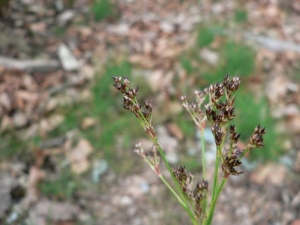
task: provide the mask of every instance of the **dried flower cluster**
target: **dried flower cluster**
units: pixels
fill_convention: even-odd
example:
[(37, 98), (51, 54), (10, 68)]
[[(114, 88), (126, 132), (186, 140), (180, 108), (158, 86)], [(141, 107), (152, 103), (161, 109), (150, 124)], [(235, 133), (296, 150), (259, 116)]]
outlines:
[(198, 182), (195, 188), (192, 191), (193, 176), (191, 173), (187, 174), (187, 172), (184, 166), (179, 166), (181, 167), (175, 168), (173, 169), (173, 173), (176, 179), (180, 186), (182, 192), (189, 200), (192, 205), (193, 205), (195, 214), (198, 218), (203, 218), (205, 217), (204, 206), (207, 196), (208, 186), (208, 182), (204, 180), (202, 182)]
[[(192, 116), (196, 125), (200, 128), (199, 124), (204, 124), (206, 118), (211, 124), (211, 130), (220, 154), (222, 162), (222, 169), (224, 173), (224, 177), (228, 177), (230, 174), (235, 175), (241, 174), (242, 172), (234, 169), (241, 164), (240, 160), (248, 150), (255, 148), (263, 147), (263, 136), (265, 133), (265, 128), (260, 128), (260, 124), (256, 127), (250, 139), (246, 149), (240, 150), (237, 146), (237, 144), (240, 134), (236, 132), (234, 125), (230, 125), (230, 133), (229, 137), (230, 141), (230, 148), (221, 152), (221, 146), (223, 146), (225, 140), (228, 124), (235, 116), (234, 113), (234, 104), (235, 96), (240, 84), (240, 77), (233, 77), (231, 80), (227, 74), (221, 83), (217, 83), (212, 85), (203, 92), (195, 91), (197, 103), (197, 105), (193, 103), (189, 104), (186, 99), (186, 96), (182, 97), (183, 105)], [(205, 116), (203, 112), (200, 108), (203, 103), (206, 96), (204, 95), (208, 95), (209, 103), (205, 105)]]
[(201, 108), (206, 96), (206, 93), (201, 91), (196, 90), (195, 92), (196, 100), (197, 103), (189, 103), (186, 96), (182, 96), (181, 98), (182, 102), (182, 106), (189, 112), (193, 119), (196, 125), (199, 129), (203, 129), (205, 125), (206, 118), (205, 113)]
[(150, 100), (145, 100), (144, 103), (144, 111), (142, 110), (142, 106), (137, 102), (136, 97), (138, 93), (139, 89), (138, 87), (133, 88), (133, 89), (129, 87), (129, 82), (130, 84), (129, 77), (125, 76), (122, 83), (122, 77), (113, 77), (114, 81), (114, 85), (123, 95), (123, 107), (127, 110), (131, 112), (136, 116), (148, 135), (152, 140), (156, 140), (156, 134), (152, 124), (152, 105)]

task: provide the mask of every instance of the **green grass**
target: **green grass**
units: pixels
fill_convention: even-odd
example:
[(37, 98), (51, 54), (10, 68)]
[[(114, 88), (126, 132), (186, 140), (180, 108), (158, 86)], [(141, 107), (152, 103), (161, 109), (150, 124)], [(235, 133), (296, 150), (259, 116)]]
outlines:
[(26, 141), (21, 140), (13, 131), (10, 131), (4, 134), (1, 134), (0, 149), (0, 161), (5, 161), (6, 159), (13, 158), (17, 158), (23, 154), (25, 154), (26, 151), (28, 147), (28, 142)]
[(213, 41), (215, 37), (215, 35), (213, 31), (213, 30), (208, 27), (203, 27), (199, 29), (197, 37), (197, 45), (198, 47), (202, 47), (210, 45)]
[(241, 76), (241, 77), (250, 75), (253, 71), (254, 69), (254, 65), (255, 53), (253, 49), (245, 45), (232, 42), (228, 42), (225, 46), (223, 50), (221, 58), (225, 58), (225, 62), (222, 67), (222, 71), (233, 75), (237, 75)]
[(235, 22), (240, 23), (246, 22), (248, 18), (248, 16), (247, 11), (243, 10), (236, 10), (234, 13), (234, 18)]
[(275, 121), (270, 115), (268, 104), (266, 99), (262, 98), (256, 101), (254, 95), (246, 91), (243, 92), (239, 90), (236, 97), (235, 104), (235, 112), (236, 116), (233, 123), (236, 127), (238, 133), (241, 133), (241, 139), (246, 143), (248, 143), (249, 138), (253, 132), (255, 127), (259, 124), (263, 127), (266, 127), (266, 133), (264, 137), (264, 142), (265, 146), (263, 148), (255, 149), (250, 152), (250, 158), (254, 160), (272, 161), (277, 160), (282, 153), (281, 146), (284, 141), (283, 135), (276, 132)]
[(116, 12), (111, 3), (110, 0), (97, 0), (92, 4), (91, 8), (94, 15), (94, 17), (96, 21), (100, 21), (108, 18), (112, 18), (116, 16)]
[(215, 40), (216, 36), (218, 36), (223, 35), (224, 31), (223, 32), (223, 27), (219, 25), (204, 25), (206, 26), (201, 26), (198, 30), (197, 38), (196, 41), (196, 45), (201, 48), (202, 47), (208, 46)]
[(73, 196), (76, 190), (77, 190), (82, 187), (81, 186), (80, 177), (72, 174), (69, 169), (64, 169), (63, 171), (59, 171), (58, 176), (55, 180), (50, 180), (42, 182), (39, 184), (39, 188), (43, 195), (48, 196), (52, 198), (64, 200), (65, 199), (71, 199)]
[(190, 74), (191, 73), (194, 71), (194, 67), (192, 66), (191, 61), (188, 57), (184, 56), (182, 56), (181, 58), (180, 56), (180, 61), (181, 65), (186, 72)]
[(221, 61), (218, 66), (213, 68), (209, 66), (205, 65), (199, 65), (203, 67), (201, 75), (205, 79), (207, 84), (213, 83), (217, 80), (222, 80), (224, 75), (229, 74), (230, 76), (234, 76), (238, 75), (241, 77), (248, 77), (253, 73), (255, 64), (255, 51), (249, 47), (245, 45), (238, 43), (228, 41), (219, 51)]
[(62, 37), (66, 34), (67, 30), (66, 27), (60, 27), (58, 26), (53, 28), (53, 33), (54, 33), (56, 37)]

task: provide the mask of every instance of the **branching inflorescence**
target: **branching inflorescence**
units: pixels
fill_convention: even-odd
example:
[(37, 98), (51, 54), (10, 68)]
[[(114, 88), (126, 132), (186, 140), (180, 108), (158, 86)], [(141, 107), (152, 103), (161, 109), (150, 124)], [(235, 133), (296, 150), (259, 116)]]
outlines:
[[(114, 81), (114, 85), (123, 95), (123, 107), (135, 115), (149, 137), (154, 143), (152, 156), (145, 154), (141, 144), (136, 145), (136, 152), (144, 159), (171, 191), (188, 214), (193, 224), (202, 224), (207, 225), (212, 223), (212, 218), (217, 200), (221, 191), (223, 188), (227, 179), (231, 175), (238, 175), (243, 172), (235, 168), (241, 164), (241, 159), (247, 152), (264, 146), (263, 141), (263, 136), (265, 133), (265, 128), (261, 128), (259, 124), (254, 130), (245, 149), (239, 149), (237, 144), (241, 133), (237, 133), (234, 125), (229, 124), (235, 117), (233, 106), (237, 91), (240, 85), (240, 78), (236, 76), (231, 79), (226, 75), (222, 82), (211, 85), (203, 91), (195, 91), (196, 103), (189, 103), (186, 96), (181, 97), (183, 107), (188, 111), (201, 134), (202, 148), (202, 168), (203, 180), (193, 188), (193, 175), (187, 172), (184, 166), (171, 169), (159, 144), (157, 138), (152, 122), (152, 104), (147, 99), (142, 107), (138, 102), (136, 98), (139, 90), (138, 87), (131, 89), (129, 86), (129, 81), (128, 77), (113, 77)], [(206, 176), (205, 149), (204, 136), (203, 131), (207, 121), (210, 123), (216, 146), (216, 156), (215, 169), (211, 194), (211, 200), (208, 205), (208, 182)], [(160, 157), (162, 158), (172, 177), (177, 190), (174, 190), (161, 174), (159, 170)], [(223, 171), (222, 179), (220, 182), (218, 175), (219, 167)], [(225, 142), (228, 135), (229, 146), (225, 148)], [(158, 151), (160, 156), (156, 152)]]

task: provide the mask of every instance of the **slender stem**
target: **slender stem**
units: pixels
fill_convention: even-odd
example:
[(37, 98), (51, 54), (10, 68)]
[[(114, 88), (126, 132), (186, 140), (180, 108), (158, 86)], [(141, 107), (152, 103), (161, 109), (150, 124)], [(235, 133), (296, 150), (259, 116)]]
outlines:
[(177, 188), (181, 195), (181, 200), (185, 203), (186, 207), (184, 207), (187, 212), (188, 213), (191, 220), (194, 221), (195, 219), (195, 217), (193, 213), (189, 207), (188, 208), (188, 203), (182, 192), (178, 183), (168, 162), (160, 146), (157, 142), (157, 139), (155, 143), (156, 144), (159, 152), (169, 172)]
[(227, 179), (223, 177), (222, 181), (218, 189), (217, 188), (217, 192), (214, 199), (213, 199), (211, 204), (210, 207), (207, 219), (204, 224), (205, 225), (211, 225), (212, 219), (214, 212), (218, 197), (219, 197), (219, 195), (225, 184)]
[(249, 148), (248, 148), (244, 149), (244, 150), (240, 156), (239, 156), (238, 160), (242, 159), (245, 154), (249, 151)]
[(212, 201), (211, 199), (212, 202), (215, 196), (216, 190), (216, 189), (218, 185), (218, 172), (219, 164), (220, 160), (219, 147), (217, 147), (216, 156), (215, 168), (214, 175), (214, 179), (212, 193), (212, 199), (211, 197)]
[(205, 146), (204, 133), (204, 129), (202, 129), (200, 130), (201, 136), (201, 142), (202, 158), (202, 165), (203, 179), (206, 180), (206, 166), (205, 151)]
[[(161, 147), (158, 143), (157, 139), (155, 136), (154, 138), (150, 137), (150, 138), (156, 146), (172, 178), (175, 184), (177, 189), (181, 195), (181, 198), (178, 198), (179, 197), (176, 193), (177, 200), (178, 199), (181, 205), (181, 202), (184, 202), (183, 208), (186, 210), (189, 216), (193, 223), (196, 221), (195, 217), (193, 213), (189, 207), (188, 204), (187, 200), (183, 194), (177, 181), (169, 164), (165, 156)], [(139, 113), (141, 117), (141, 119), (138, 119), (138, 120), (143, 128), (152, 126), (149, 122), (144, 116), (141, 110), (139, 110)], [(134, 102), (135, 104), (139, 104), (138, 103), (135, 97)]]
[(177, 199), (182, 206), (183, 208), (187, 208), (187, 206), (180, 197), (180, 195), (179, 197), (175, 191), (164, 178), (160, 173), (159, 177), (169, 189)]
[(174, 190), (164, 178), (162, 175), (159, 175), (160, 178), (169, 189), (174, 195), (177, 199), (183, 208), (185, 209), (189, 216), (193, 224), (193, 225), (197, 225), (198, 224), (193, 214), (191, 214), (191, 212), (188, 207), (177, 194)]
[[(202, 167), (203, 179), (206, 180), (207, 180), (206, 175), (206, 164), (205, 151), (205, 147), (204, 132), (204, 128), (202, 128), (201, 130), (200, 128), (201, 138), (201, 146), (202, 162)], [(206, 214), (207, 206), (207, 196), (204, 198), (203, 207), (204, 214)]]

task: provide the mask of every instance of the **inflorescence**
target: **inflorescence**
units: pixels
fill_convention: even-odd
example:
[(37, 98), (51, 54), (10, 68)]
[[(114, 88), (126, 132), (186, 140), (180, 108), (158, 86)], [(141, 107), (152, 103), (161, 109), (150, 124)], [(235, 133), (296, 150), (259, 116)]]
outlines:
[[(237, 91), (240, 85), (241, 79), (237, 76), (230, 79), (227, 74), (222, 81), (215, 84), (211, 85), (203, 91), (195, 91), (196, 103), (189, 103), (186, 96), (181, 96), (182, 105), (190, 114), (194, 122), (200, 131), (203, 131), (207, 121), (210, 123), (215, 142), (217, 148), (216, 157), (216, 168), (218, 168), (218, 163), (220, 160), (223, 173), (223, 180), (225, 180), (231, 175), (238, 175), (243, 172), (235, 168), (241, 164), (241, 158), (248, 152), (255, 148), (263, 147), (263, 137), (265, 133), (265, 128), (262, 128), (258, 125), (251, 136), (245, 149), (240, 149), (237, 144), (241, 134), (236, 132), (235, 125), (229, 124), (235, 118), (234, 109), (234, 103)], [(154, 143), (152, 155), (145, 154), (141, 144), (136, 145), (135, 151), (145, 160), (161, 179), (165, 182), (159, 171), (159, 166), (160, 158), (157, 154), (157, 148), (173, 179), (184, 197), (193, 206), (194, 214), (198, 220), (207, 220), (207, 210), (206, 212), (207, 203), (208, 181), (204, 179), (196, 184), (194, 188), (192, 187), (193, 179), (193, 175), (187, 172), (184, 166), (177, 167), (172, 170), (169, 165), (160, 146), (159, 146), (154, 128), (152, 124), (152, 105), (149, 100), (145, 100), (143, 106), (139, 104), (136, 98), (139, 91), (139, 87), (129, 88), (129, 79), (127, 76), (122, 79), (122, 77), (113, 77), (114, 81), (114, 85), (123, 95), (123, 107), (135, 115), (147, 134)], [(219, 193), (223, 186), (223, 182), (216, 192), (218, 169), (216, 171), (212, 194), (212, 201), (208, 220), (211, 220), (211, 212), (213, 213), (215, 203)], [(224, 147), (224, 141), (228, 135), (229, 147)], [(187, 203), (180, 202), (185, 208)], [(203, 170), (205, 170), (204, 160), (203, 165)]]
[(113, 77), (114, 81), (114, 85), (123, 95), (123, 107), (127, 110), (131, 112), (136, 116), (148, 135), (152, 140), (156, 140), (156, 134), (154, 128), (152, 124), (152, 104), (150, 100), (145, 100), (144, 103), (144, 110), (142, 110), (142, 106), (138, 103), (136, 97), (138, 93), (139, 89), (138, 86), (134, 88), (133, 89), (129, 87), (129, 82), (130, 84), (129, 77), (125, 76), (122, 83), (122, 77)]
[[(218, 153), (221, 157), (223, 174), (226, 178), (230, 175), (238, 175), (243, 172), (235, 169), (235, 168), (241, 164), (240, 160), (244, 156), (246, 152), (255, 148), (259, 148), (264, 146), (263, 141), (263, 136), (265, 133), (265, 128), (260, 128), (260, 124), (256, 127), (250, 139), (246, 148), (242, 150), (237, 147), (237, 143), (241, 134), (236, 132), (235, 125), (230, 125), (229, 130), (230, 134), (229, 135), (230, 145), (229, 149), (220, 149), (224, 144), (224, 143), (229, 122), (235, 118), (234, 107), (233, 108), (236, 92), (240, 85), (240, 78), (237, 76), (230, 79), (228, 75), (226, 75), (222, 82), (211, 85), (203, 92), (197, 91), (195, 92), (197, 104), (193, 103), (189, 104), (186, 97), (182, 97), (183, 106), (191, 115), (197, 127), (204, 127), (206, 119), (210, 122), (212, 131), (218, 151)], [(209, 103), (203, 106), (204, 100), (208, 95)], [(201, 109), (201, 107), (205, 107), (205, 115)]]

